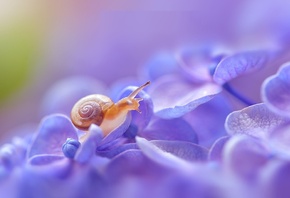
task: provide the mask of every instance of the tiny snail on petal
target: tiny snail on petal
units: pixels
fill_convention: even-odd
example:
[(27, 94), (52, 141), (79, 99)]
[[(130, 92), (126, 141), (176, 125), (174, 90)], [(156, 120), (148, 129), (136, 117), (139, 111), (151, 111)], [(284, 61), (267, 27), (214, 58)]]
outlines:
[(135, 110), (140, 112), (139, 107), (139, 102), (142, 101), (142, 98), (135, 98), (138, 93), (148, 85), (150, 84), (150, 80), (134, 91), (128, 96), (119, 100), (119, 101), (115, 103), (108, 97), (103, 95), (97, 94), (87, 96), (81, 99), (76, 103), (72, 109), (71, 114), (71, 119), (73, 124), (78, 128), (82, 130), (88, 130), (92, 123), (100, 126), (105, 136), (109, 134), (113, 130), (119, 126), (123, 122), (124, 122), (129, 111)]

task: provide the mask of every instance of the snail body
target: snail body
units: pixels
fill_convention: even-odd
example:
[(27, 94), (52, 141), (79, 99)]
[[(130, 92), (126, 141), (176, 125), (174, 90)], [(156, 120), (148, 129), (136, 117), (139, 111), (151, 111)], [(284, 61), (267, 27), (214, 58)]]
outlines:
[(145, 87), (151, 83), (149, 81), (143, 85), (139, 87), (128, 96), (119, 100), (118, 102), (114, 103), (109, 97), (99, 94), (95, 94), (87, 96), (79, 100), (73, 107), (71, 113), (71, 119), (73, 124), (78, 128), (82, 130), (88, 130), (91, 124), (99, 125), (105, 135), (107, 135), (113, 130), (119, 126), (124, 122), (129, 111), (135, 110), (140, 112), (139, 107), (139, 102), (142, 101), (142, 98), (135, 98), (138, 93)]

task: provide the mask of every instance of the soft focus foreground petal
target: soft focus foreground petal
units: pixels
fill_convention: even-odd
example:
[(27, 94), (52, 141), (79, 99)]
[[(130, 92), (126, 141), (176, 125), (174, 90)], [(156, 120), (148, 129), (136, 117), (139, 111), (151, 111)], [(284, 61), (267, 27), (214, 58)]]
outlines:
[(217, 94), (221, 91), (221, 87), (213, 83), (195, 84), (179, 76), (171, 75), (169, 76), (165, 76), (159, 79), (153, 83), (149, 88), (148, 94), (149, 93), (153, 101), (154, 108), (154, 112), (160, 117), (167, 119), (175, 118), (180, 117), (191, 111), (201, 104), (202, 104), (210, 100)]
[(99, 126), (92, 124), (90, 128), (89, 129), (89, 135), (86, 140), (82, 143), (80, 147), (77, 151), (75, 155), (75, 160), (81, 163), (84, 163), (89, 161), (94, 154), (95, 156), (97, 146), (99, 145), (102, 140), (103, 136), (103, 134), (101, 129)]
[(212, 79), (212, 77), (210, 73), (210, 69), (215, 67), (217, 63), (212, 56), (213, 56), (212, 51), (212, 46), (202, 46), (194, 47), (190, 46), (192, 47), (186, 47), (182, 49), (179, 50), (176, 54), (176, 58), (179, 64), (178, 65), (181, 69), (181, 71), (187, 78), (193, 82), (198, 83), (210, 82)]
[(226, 118), (231, 111), (232, 113), (232, 109), (227, 98), (220, 94), (211, 100), (199, 106), (191, 112), (184, 116), (185, 120), (194, 128), (198, 137), (198, 144), (209, 148), (213, 143), (215, 141), (220, 137), (227, 135), (225, 130), (224, 125)]
[(35, 166), (28, 166), (17, 175), (17, 197), (31, 198), (35, 198), (39, 197), (46, 198), (71, 197), (73, 197), (75, 190), (71, 188), (70, 184), (70, 180), (66, 179), (67, 175), (69, 172), (71, 164), (68, 159), (64, 158), (63, 159), (55, 163), (49, 165)]
[[(233, 185), (226, 181), (219, 172), (211, 170), (210, 168), (206, 166), (201, 167), (198, 171), (193, 174), (181, 175), (183, 174), (173, 174), (168, 177), (159, 187), (162, 192), (162, 197), (167, 198), (190, 198), (194, 197), (203, 198), (219, 198), (232, 197), (226, 193), (225, 189), (232, 189)], [(239, 194), (237, 191), (234, 193)]]
[(136, 142), (141, 151), (150, 159), (156, 163), (168, 168), (179, 171), (184, 172), (190, 171), (194, 170), (194, 164), (191, 164), (183, 159), (178, 157), (173, 154), (167, 152), (158, 147), (144, 138), (138, 137), (136, 137)]
[(72, 177), (68, 177), (66, 181), (62, 181), (68, 183), (68, 191), (72, 192), (72, 195), (66, 197), (75, 198), (105, 198), (112, 197), (111, 193), (112, 193), (111, 189), (107, 182), (100, 171), (93, 166), (91, 165), (85, 165), (83, 164), (80, 166), (75, 167), (73, 176)]
[(254, 51), (248, 51), (235, 54), (227, 57), (222, 60), (221, 61), (216, 68), (216, 69), (213, 76), (214, 81), (218, 83), (219, 84), (223, 84), (241, 75), (258, 70), (259, 69), (266, 65), (267, 59), (267, 55), (266, 51), (258, 50)]
[(154, 140), (150, 142), (152, 143), (159, 148), (164, 151), (172, 154), (178, 157), (188, 161), (205, 161), (207, 158), (208, 153), (208, 149), (205, 148), (193, 143), (180, 141), (172, 141), (158, 140)]
[(270, 155), (268, 150), (266, 147), (261, 141), (250, 136), (242, 135), (238, 135), (231, 138), (226, 144), (223, 153), (223, 161), (226, 167), (226, 170), (231, 172), (248, 181), (249, 182), (254, 182), (261, 168), (268, 162)]
[(267, 140), (270, 146), (274, 153), (274, 154), (282, 156), (282, 157), (290, 159), (290, 132), (289, 134), (290, 128), (290, 122), (288, 122), (272, 130), (269, 134), (267, 138)]
[(38, 156), (34, 156), (30, 159), (25, 167), (27, 172), (31, 172), (31, 174), (36, 173), (40, 175), (46, 176), (50, 177), (63, 178), (67, 177), (70, 173), (72, 169), (72, 161), (69, 159), (59, 155), (36, 155)]
[(43, 165), (50, 164), (56, 161), (63, 159), (65, 157), (62, 155), (46, 154), (43, 154), (39, 155), (35, 155), (28, 160), (28, 163), (32, 165)]
[(97, 155), (99, 155), (103, 157), (112, 158), (128, 150), (134, 149), (138, 149), (138, 146), (134, 143), (126, 143), (128, 144), (124, 144), (115, 148), (108, 149), (106, 150), (99, 150), (97, 147)]
[(256, 104), (243, 109), (238, 111), (233, 112), (230, 114), (228, 116), (225, 123), (225, 128), (229, 135), (240, 134), (247, 134), (256, 137), (261, 138), (265, 138), (269, 132), (274, 128), (282, 124), (287, 122), (288, 119), (272, 112), (267, 107), (264, 103), (259, 103), (261, 104)]
[[(144, 91), (142, 91), (137, 94), (136, 98), (142, 98), (143, 100), (138, 103), (140, 104), (139, 108), (141, 112), (142, 113), (140, 113), (136, 111), (131, 111), (132, 118), (131, 125), (133, 125), (137, 126), (138, 130), (139, 131), (143, 130), (146, 127), (150, 120), (153, 114), (153, 103), (149, 95)], [(139, 87), (133, 86), (129, 86), (122, 90), (122, 91), (119, 95), (119, 99), (129, 96), (132, 92), (136, 90)]]
[(279, 70), (276, 75), (270, 77), (265, 80), (262, 86), (262, 95), (263, 101), (267, 104), (270, 109), (279, 114), (281, 114), (290, 117), (290, 62), (289, 62), (285, 64), (284, 64)]
[(160, 183), (160, 178), (154, 178), (154, 181), (149, 179), (145, 179), (145, 175), (141, 180), (138, 176), (134, 177), (130, 176), (122, 178), (124, 179), (116, 185), (114, 185), (112, 190), (111, 191), (114, 195), (113, 194), (112, 198), (137, 198), (135, 197), (142, 198), (149, 198), (147, 197), (154, 198), (165, 198), (164, 196), (160, 196), (157, 191), (158, 191), (158, 187)]
[(229, 136), (226, 136), (222, 137), (216, 140), (212, 146), (209, 151), (208, 158), (210, 160), (221, 161), (223, 158), (223, 150), (225, 146), (225, 145), (230, 138)]
[(149, 159), (144, 155), (142, 151), (135, 149), (129, 149), (112, 159), (109, 164), (105, 167), (106, 176), (108, 177), (109, 181), (111, 181), (115, 183), (126, 178), (129, 178), (133, 176), (137, 176), (139, 181), (140, 180), (148, 178), (150, 181), (154, 182), (154, 180), (159, 178), (162, 175), (164, 175), (164, 173), (168, 173), (168, 169), (166, 169), (162, 166), (160, 166), (153, 161)]
[(198, 143), (198, 138), (194, 129), (190, 126), (191, 125), (187, 122), (182, 118), (178, 118), (167, 120), (169, 119), (163, 119), (156, 117), (154, 117), (148, 126), (145, 130), (138, 133), (138, 135), (150, 140), (170, 140), (183, 141), (195, 143)]
[(83, 97), (93, 94), (102, 94), (106, 95), (106, 91), (105, 85), (101, 82), (95, 79), (89, 77), (79, 76), (71, 77), (60, 81), (55, 83), (55, 85), (50, 88), (46, 93), (43, 99), (41, 110), (41, 115), (48, 115), (54, 113), (62, 113), (70, 117), (71, 110), (73, 106), (77, 101)]
[(145, 62), (144, 70), (145, 76), (148, 77), (149, 80), (154, 81), (160, 77), (161, 77), (168, 74), (175, 73), (177, 70), (178, 72), (178, 63), (176, 59), (172, 53), (163, 51), (165, 52), (160, 52), (156, 54), (146, 63)]
[(277, 160), (273, 160), (268, 163), (268, 164), (263, 170), (260, 180), (261, 180), (261, 197), (268, 198), (289, 198), (290, 194), (290, 182), (289, 177), (290, 179), (290, 163), (289, 161)]
[(26, 151), (12, 144), (5, 144), (0, 147), (0, 165), (3, 165), (5, 168), (10, 169), (17, 165), (21, 165), (25, 158)]
[(42, 154), (61, 154), (62, 156), (62, 146), (63, 144), (66, 140), (68, 138), (78, 139), (77, 132), (68, 117), (65, 116), (60, 114), (54, 114), (56, 115), (51, 115), (44, 118), (43, 119), (39, 127), (35, 138), (28, 152), (28, 157), (32, 157), (33, 155)]

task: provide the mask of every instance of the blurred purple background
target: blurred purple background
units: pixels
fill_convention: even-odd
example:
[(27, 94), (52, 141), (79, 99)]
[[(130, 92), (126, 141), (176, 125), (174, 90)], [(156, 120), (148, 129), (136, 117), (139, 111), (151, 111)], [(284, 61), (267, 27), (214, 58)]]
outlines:
[[(290, 7), (288, 1), (235, 1), (225, 0), (163, 1), (148, 1), (144, 2), (128, 1), (120, 3), (114, 3), (90, 0), (80, 1), (55, 0), (49, 1), (20, 0), (16, 1), (3, 0), (0, 4), (0, 43), (4, 37), (5, 42), (0, 45), (0, 53), (6, 54), (7, 45), (13, 47), (8, 53), (13, 54), (10, 59), (18, 59), (25, 52), (29, 52), (22, 60), (28, 60), (25, 67), (20, 62), (9, 66), (9, 62), (0, 62), (1, 78), (0, 129), (2, 138), (19, 126), (31, 123), (38, 123), (43, 116), (40, 112), (41, 104), (44, 96), (48, 89), (56, 82), (69, 76), (90, 76), (104, 83), (109, 86), (121, 78), (137, 76), (148, 59), (160, 50), (174, 51), (178, 47), (203, 43), (220, 43), (233, 46), (242, 47), (255, 45), (272, 45), (276, 43), (286, 46), (289, 41), (288, 33), (290, 29), (288, 24)], [(259, 99), (259, 86), (267, 75), (276, 71), (278, 66), (290, 57), (287, 53), (283, 53), (269, 68), (262, 71), (259, 78), (254, 75), (249, 77), (258, 82), (252, 90), (254, 99)], [(21, 48), (21, 42), (14, 42), (26, 40), (27, 48)], [(240, 85), (243, 92), (247, 92), (249, 88), (241, 86), (242, 84), (236, 83), (236, 87)], [(19, 84), (8, 87), (14, 81)], [(19, 74), (26, 77), (20, 80)], [(2, 79), (2, 75), (8, 77)]]

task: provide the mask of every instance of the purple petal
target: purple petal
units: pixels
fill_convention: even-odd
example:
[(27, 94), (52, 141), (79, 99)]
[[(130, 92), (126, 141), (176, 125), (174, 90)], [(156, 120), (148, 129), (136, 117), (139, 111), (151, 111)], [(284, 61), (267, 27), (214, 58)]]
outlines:
[(78, 77), (72, 77), (58, 82), (48, 91), (44, 97), (42, 105), (41, 110), (42, 115), (48, 115), (54, 113), (62, 113), (68, 116), (70, 115), (73, 105), (81, 98), (91, 94), (105, 94), (105, 86), (99, 81), (93, 78), (77, 76)]
[(150, 86), (148, 91), (153, 101), (154, 108), (154, 112), (160, 117), (168, 119), (180, 117), (191, 111), (201, 104), (202, 104), (208, 101), (221, 91), (221, 87), (213, 83), (195, 84), (192, 83), (179, 76), (164, 76), (153, 83)]
[(197, 47), (190, 47), (184, 48), (177, 52), (176, 57), (178, 61), (179, 65), (179, 66), (182, 70), (183, 73), (187, 78), (193, 82), (201, 83), (208, 82), (212, 80), (212, 77), (210, 73), (210, 69), (212, 66), (215, 67), (217, 63), (214, 60), (212, 56), (212, 50), (213, 49), (208, 46), (201, 46)]
[(288, 119), (279, 115), (276, 114), (269, 110), (265, 104), (264, 103), (260, 103), (260, 104), (253, 105), (243, 109), (239, 111), (232, 112), (232, 113), (228, 115), (225, 125), (225, 127), (229, 135), (239, 134), (241, 133), (243, 134), (247, 134), (256, 137), (261, 138), (265, 138), (269, 132), (270, 131), (274, 128), (282, 124), (287, 122)]
[(214, 73), (213, 77), (214, 81), (218, 83), (219, 84), (223, 84), (241, 75), (251, 72), (255, 71), (265, 66), (267, 59), (267, 53), (264, 51), (259, 50), (257, 51), (250, 51), (238, 53), (225, 58), (218, 65)]
[(36, 155), (29, 159), (27, 167), (29, 170), (37, 173), (41, 175), (46, 175), (50, 177), (65, 177), (70, 173), (72, 166), (72, 161), (62, 156), (58, 155), (47, 155), (43, 154), (45, 155)]
[(65, 157), (62, 155), (46, 154), (43, 154), (39, 155), (35, 155), (29, 159), (28, 163), (32, 165), (43, 165), (50, 164), (59, 160), (63, 159)]
[(210, 160), (221, 161), (223, 157), (223, 150), (225, 146), (225, 145), (230, 138), (229, 136), (224, 136), (226, 137), (222, 137), (218, 139), (217, 139), (210, 149), (209, 151), (208, 158)]
[(136, 137), (136, 142), (141, 151), (150, 159), (156, 163), (168, 168), (175, 170), (183, 171), (187, 171), (192, 170), (194, 166), (187, 161), (183, 159), (165, 151), (156, 146), (151, 142), (150, 142), (144, 138), (138, 137)]
[[(138, 130), (139, 131), (143, 130), (146, 127), (150, 120), (153, 114), (153, 105), (152, 101), (150, 97), (145, 91), (141, 91), (141, 92), (137, 94), (136, 98), (140, 98), (144, 99), (138, 104), (140, 104), (139, 108), (141, 112), (142, 113), (140, 113), (136, 111), (131, 111), (132, 118), (131, 125), (133, 125), (137, 126)], [(122, 90), (122, 91), (119, 96), (119, 99), (126, 97), (132, 93), (132, 92), (138, 88), (139, 87), (133, 86), (129, 86)]]
[(227, 143), (223, 151), (224, 159), (225, 166), (227, 167), (228, 171), (232, 171), (236, 174), (245, 179), (249, 181), (254, 181), (259, 173), (258, 171), (266, 164), (269, 158), (269, 152), (265, 146), (261, 141), (249, 136), (243, 135), (238, 135), (240, 136), (235, 136), (230, 139)]
[(203, 161), (207, 159), (208, 151), (207, 149), (196, 144), (190, 143), (191, 142), (174, 141), (154, 140), (150, 142), (152, 143), (159, 148), (164, 151), (172, 154), (178, 157), (188, 161)]
[(290, 128), (290, 122), (288, 122), (274, 129), (269, 133), (268, 140), (269, 144), (276, 155), (281, 155), (290, 159), (290, 132), (289, 134)]
[(208, 148), (220, 137), (221, 137), (227, 134), (224, 128), (224, 124), (227, 116), (232, 110), (231, 106), (229, 105), (229, 101), (221, 93), (207, 103), (203, 104), (198, 107), (193, 111), (184, 116), (185, 120), (194, 128), (197, 135), (199, 144)]
[(25, 161), (27, 149), (27, 142), (21, 138), (14, 137), (11, 144), (3, 144), (0, 148), (0, 164), (3, 164), (6, 168), (11, 169), (15, 166), (18, 165), (22, 165)]
[(188, 122), (181, 118), (177, 118), (168, 120), (155, 117), (150, 123), (147, 128), (143, 131), (141, 131), (138, 135), (144, 137), (150, 140), (168, 140), (185, 141), (195, 143), (199, 142), (197, 136), (195, 132)]
[(265, 80), (262, 86), (262, 95), (263, 101), (267, 104), (270, 109), (279, 114), (285, 115), (289, 117), (290, 117), (290, 63), (285, 63), (279, 70), (276, 75), (270, 77)]
[(119, 180), (124, 181), (123, 178), (127, 178), (133, 175), (137, 176), (140, 181), (147, 176), (147, 178), (151, 178), (151, 181), (154, 182), (154, 180), (159, 178), (165, 172), (167, 172), (167, 170), (152, 161), (145, 156), (140, 150), (134, 149), (129, 149), (112, 159), (109, 164), (105, 167), (106, 176), (107, 176), (110, 181), (111, 179), (114, 183), (115, 182)]
[(290, 183), (290, 179), (289, 181), (290, 175), (290, 165), (289, 161), (275, 160), (271, 160), (273, 161), (270, 161), (267, 167), (262, 171), (260, 180), (261, 180), (262, 185), (261, 190), (261, 197), (274, 198), (278, 197), (281, 198), (288, 198), (290, 194), (290, 187), (289, 189)]
[(58, 154), (62, 155), (62, 146), (63, 144), (66, 140), (68, 138), (78, 139), (77, 133), (76, 130), (69, 119), (65, 116), (60, 114), (56, 114), (54, 115), (48, 116), (43, 119), (39, 127), (35, 138), (28, 152), (28, 157), (32, 157), (33, 155), (44, 154)]
[(147, 78), (148, 76), (149, 80), (153, 81), (163, 76), (174, 72), (177, 71), (177, 65), (178, 65), (177, 61), (174, 56), (175, 55), (168, 52), (159, 52), (150, 59), (145, 65), (144, 72)]
[(89, 161), (94, 154), (95, 156), (97, 146), (99, 145), (102, 140), (103, 136), (103, 134), (101, 129), (99, 126), (92, 124), (88, 132), (89, 134), (86, 140), (82, 143), (80, 147), (77, 151), (75, 155), (75, 160), (81, 163), (85, 163)]
[(133, 149), (138, 149), (137, 145), (134, 143), (129, 143), (127, 144), (126, 144), (119, 146), (116, 148), (111, 149), (107, 150), (101, 150), (97, 149), (97, 155), (99, 155), (103, 157), (112, 158), (128, 150)]

